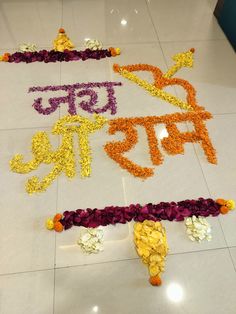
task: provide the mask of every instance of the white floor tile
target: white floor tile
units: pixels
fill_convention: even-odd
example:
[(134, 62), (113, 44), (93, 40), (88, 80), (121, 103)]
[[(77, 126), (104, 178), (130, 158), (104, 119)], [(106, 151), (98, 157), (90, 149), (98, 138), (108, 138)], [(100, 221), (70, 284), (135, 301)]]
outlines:
[[(235, 160), (236, 156), (236, 145), (235, 141), (236, 127), (236, 115), (223, 115), (219, 116), (215, 116), (207, 125), (217, 151), (218, 161), (218, 165), (215, 166), (210, 164), (205, 161), (201, 151), (196, 147), (207, 184), (213, 197), (216, 198), (234, 199), (236, 186), (235, 176), (236, 170)], [(221, 216), (220, 219), (227, 242), (229, 246), (236, 245), (236, 233), (234, 221), (236, 216), (236, 212), (234, 211), (225, 216)]]
[[(101, 1), (78, 1), (73, 0), (69, 1), (64, 1), (63, 10), (63, 25), (73, 40), (83, 43), (86, 38), (96, 38), (107, 44), (111, 45), (114, 43), (122, 43), (156, 41), (157, 39), (153, 25), (149, 15), (145, 1), (141, 0), (136, 1), (132, 0), (128, 1), (123, 0)], [(81, 14), (81, 12), (85, 12), (85, 14)]]
[[(97, 313), (112, 314), (196, 313), (209, 314), (235, 314), (236, 266), (236, 233), (235, 225), (236, 211), (224, 216), (207, 218), (212, 226), (212, 242), (194, 243), (187, 238), (184, 222), (164, 222), (170, 250), (163, 279), (163, 287), (155, 288), (148, 284), (148, 272), (137, 256), (133, 242), (133, 223), (104, 227), (104, 252), (92, 255), (84, 254), (76, 243), (82, 228), (75, 227), (60, 234), (46, 230), (44, 224), (46, 218), (65, 210), (93, 208), (103, 208), (108, 205), (120, 205), (190, 199), (205, 197), (235, 198), (236, 182), (235, 150), (236, 99), (236, 67), (235, 54), (212, 14), (217, 0), (165, 0), (112, 0), (108, 1), (100, 0), (4, 1), (0, 0), (0, 53), (16, 51), (19, 44), (27, 41), (50, 50), (59, 28), (63, 27), (78, 49), (82, 49), (86, 38), (96, 38), (102, 41), (105, 47), (121, 47), (121, 55), (116, 57), (75, 62), (18, 64), (0, 63), (1, 106), (0, 121), (0, 309), (0, 314), (74, 314)], [(194, 69), (181, 69), (176, 76), (190, 81), (196, 89), (198, 102), (215, 115), (207, 124), (210, 136), (218, 154), (219, 165), (215, 166), (208, 163), (200, 145), (186, 144), (184, 155), (168, 156), (161, 147), (160, 140), (166, 133), (165, 124), (157, 125), (156, 130), (160, 149), (164, 157), (163, 165), (154, 167), (154, 176), (144, 181), (134, 177), (107, 156), (103, 148), (106, 142), (123, 140), (124, 136), (121, 131), (111, 136), (107, 132), (109, 125), (89, 136), (92, 153), (91, 178), (80, 179), (78, 140), (74, 137), (77, 166), (77, 176), (70, 180), (63, 174), (44, 193), (30, 196), (25, 192), (25, 182), (35, 174), (41, 178), (51, 170), (51, 165), (41, 165), (37, 171), (24, 175), (12, 173), (9, 168), (9, 162), (16, 153), (23, 154), (27, 162), (33, 158), (30, 149), (32, 136), (38, 131), (45, 130), (49, 135), (54, 149), (58, 148), (60, 138), (50, 134), (52, 127), (58, 118), (68, 114), (66, 104), (49, 116), (40, 115), (32, 106), (35, 99), (42, 97), (44, 108), (50, 97), (62, 96), (63, 92), (40, 92), (28, 93), (28, 87), (111, 81), (122, 82), (123, 86), (115, 87), (118, 115), (104, 114), (107, 118), (160, 115), (181, 112), (178, 108), (151, 96), (143, 89), (112, 71), (113, 64), (125, 65), (141, 63), (157, 66), (165, 73), (173, 63), (172, 56), (192, 47), (196, 48)], [(137, 127), (139, 141), (133, 150), (124, 155), (143, 166), (153, 167), (149, 156), (147, 138), (144, 128)], [(165, 88), (169, 93), (185, 99), (185, 92), (177, 86)], [(98, 93), (100, 108), (107, 102), (106, 90), (101, 89)], [(145, 72), (135, 72), (138, 76), (152, 82), (152, 74)], [(81, 99), (77, 97), (78, 115), (92, 117), (78, 106)], [(180, 131), (186, 130), (186, 124), (178, 124)], [(54, 282), (54, 265), (58, 268)]]
[(1, 194), (0, 203), (1, 218), (0, 223), (1, 236), (0, 241), (0, 274), (8, 273), (41, 269), (47, 269), (53, 267), (54, 261), (55, 235), (50, 233), (45, 229), (44, 224), (45, 218), (55, 213), (56, 209), (57, 186), (56, 182), (49, 188), (47, 192), (37, 195), (29, 196), (25, 190), (26, 180), (36, 174), (41, 177), (46, 174), (48, 169), (41, 165), (40, 170), (26, 174), (18, 174), (10, 171), (9, 162), (15, 154), (19, 153), (25, 156), (25, 161), (29, 161), (32, 157), (30, 151), (31, 138), (36, 131), (35, 129), (23, 130), (0, 131), (0, 148), (1, 152), (0, 165), (1, 176), (0, 193)]
[(235, 269), (236, 272), (236, 247), (232, 247), (234, 248), (230, 248), (230, 253), (233, 260), (234, 265)]
[(53, 314), (53, 295), (54, 275), (54, 271), (43, 271), (41, 272), (32, 272), (19, 274), (9, 275), (5, 275), (0, 277), (0, 314), (23, 314), (27, 313), (36, 314)]
[(1, 86), (1, 95), (0, 104), (1, 108), (0, 123), (0, 129), (26, 128), (31, 127), (51, 127), (59, 117), (59, 110), (57, 110), (50, 115), (39, 114), (32, 106), (34, 104), (34, 100), (38, 98), (43, 98), (42, 102), (43, 108), (50, 107), (48, 100), (51, 97), (56, 97), (61, 95), (56, 92), (32, 92), (28, 93), (29, 88), (37, 86), (60, 85), (60, 63), (33, 63), (29, 64), (23, 63), (17, 64), (1, 62), (0, 80)]
[[(61, 85), (65, 85), (72, 84), (81, 83), (102, 82), (111, 81), (111, 77), (109, 64), (108, 57), (100, 60), (91, 60), (70, 62), (66, 62), (61, 64)], [(106, 104), (107, 100), (107, 95), (105, 87), (100, 89), (96, 88), (94, 89), (98, 94), (98, 108), (102, 107)], [(77, 97), (76, 102), (77, 106), (76, 110), (79, 115), (91, 117), (91, 114), (81, 108), (78, 104), (83, 100), (88, 100), (86, 96), (82, 98)], [(60, 115), (61, 117), (68, 114), (68, 107), (66, 104), (62, 104), (60, 108)], [(122, 87), (118, 86), (114, 88), (115, 92)], [(62, 95), (66, 97), (66, 92), (62, 91)], [(119, 78), (112, 81), (120, 82)], [(77, 89), (76, 91), (77, 93), (83, 89)], [(116, 57), (112, 58), (112, 60), (116, 60)]]
[[(212, 312), (217, 314), (226, 313), (233, 314), (236, 306), (234, 291), (236, 288), (236, 275), (229, 254), (228, 250), (213, 250), (215, 251), (199, 252), (172, 256), (168, 256), (166, 266), (166, 272), (163, 276), (163, 285), (160, 287), (152, 287), (148, 282), (148, 277), (147, 270), (140, 260), (127, 261), (61, 269), (56, 271), (55, 311), (56, 314), (64, 313), (65, 311), (69, 314), (78, 313), (122, 313), (126, 314), (135, 313), (155, 313), (161, 311), (161, 313), (202, 313), (207, 314)], [(218, 289), (219, 281), (222, 289)], [(227, 293), (222, 293), (222, 291), (227, 291)]]
[(101, 263), (105, 262), (123, 260), (138, 257), (135, 250), (133, 240), (133, 229), (132, 224), (118, 224), (120, 225), (113, 226), (101, 227), (104, 232), (104, 250), (98, 254), (85, 254), (77, 243), (82, 227), (74, 227), (67, 231), (57, 235), (56, 242), (56, 267), (62, 267), (74, 265), (81, 265)]
[(0, 1), (0, 37), (1, 39), (0, 48), (18, 48), (21, 43), (34, 43), (39, 47), (45, 46), (49, 47), (53, 47), (53, 39), (56, 37), (58, 29), (61, 25), (62, 15), (62, 5), (61, 1), (51, 0), (53, 1), (43, 1)]
[[(217, 41), (198, 41), (165, 43), (161, 43), (166, 60), (169, 66), (173, 66), (174, 62), (171, 58), (177, 53), (186, 51), (193, 47), (195, 48), (194, 61), (194, 65), (192, 69), (190, 68), (181, 69), (175, 76), (188, 80), (194, 87), (197, 93), (197, 100), (200, 105), (205, 107), (207, 111), (209, 111), (214, 114), (229, 113), (235, 113), (236, 111), (235, 101), (236, 93), (236, 75), (235, 77), (236, 65), (235, 54), (232, 48), (228, 42), (223, 40)], [(177, 93), (181, 99), (186, 99), (186, 92), (181, 88), (177, 86)]]
[(160, 0), (155, 1), (153, 0), (146, 0), (160, 41), (202, 40), (217, 39), (222, 39), (224, 36), (213, 14), (216, 1), (204, 0), (200, 1), (188, 0), (190, 1), (181, 0), (177, 1), (173, 0), (164, 1)]
[(168, 242), (170, 250), (170, 254), (189, 252), (200, 251), (217, 248), (223, 248), (227, 246), (219, 221), (216, 217), (208, 217), (207, 220), (210, 224), (212, 229), (212, 240), (208, 242), (208, 241), (204, 240), (204, 241), (200, 243), (196, 242), (192, 242), (188, 237), (186, 233), (186, 227), (184, 222), (174, 222), (164, 221), (163, 224), (166, 228)]
[[(197, 157), (195, 156), (192, 144), (187, 144), (185, 147), (185, 153), (182, 155), (168, 156), (163, 151), (164, 159), (163, 164), (154, 167), (154, 176), (143, 180), (136, 178), (125, 172), (123, 177), (124, 187), (128, 203), (138, 203), (145, 204), (151, 202), (156, 203), (162, 201), (169, 201), (173, 200), (176, 201), (188, 198), (188, 199), (192, 199), (200, 197), (208, 197), (209, 195), (207, 188)], [(147, 152), (145, 157), (142, 159), (147, 162), (140, 163), (141, 165), (150, 166), (152, 165), (147, 163), (148, 152), (147, 149), (142, 149), (143, 152)], [(139, 156), (137, 153), (137, 157), (132, 159), (136, 161)], [(139, 147), (143, 147), (143, 142), (141, 142)], [(140, 161), (141, 157), (137, 160)]]

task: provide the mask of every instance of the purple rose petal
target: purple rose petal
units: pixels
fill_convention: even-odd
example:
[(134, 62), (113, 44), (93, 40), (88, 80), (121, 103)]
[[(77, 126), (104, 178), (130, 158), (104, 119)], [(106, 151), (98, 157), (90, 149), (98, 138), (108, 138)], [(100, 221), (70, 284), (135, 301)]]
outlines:
[(105, 226), (111, 224), (121, 223), (123, 224), (132, 220), (142, 222), (146, 219), (156, 221), (164, 220), (177, 221), (183, 221), (185, 217), (198, 216), (216, 216), (220, 214), (220, 205), (211, 199), (206, 199), (200, 198), (197, 200), (188, 200), (177, 202), (162, 202), (158, 204), (149, 203), (142, 207), (140, 204), (121, 207), (117, 206), (108, 206), (103, 209), (91, 209), (89, 208), (85, 210), (79, 209), (75, 211), (64, 211), (61, 222), (65, 228), (65, 230), (70, 228), (74, 225), (94, 228), (100, 226)]

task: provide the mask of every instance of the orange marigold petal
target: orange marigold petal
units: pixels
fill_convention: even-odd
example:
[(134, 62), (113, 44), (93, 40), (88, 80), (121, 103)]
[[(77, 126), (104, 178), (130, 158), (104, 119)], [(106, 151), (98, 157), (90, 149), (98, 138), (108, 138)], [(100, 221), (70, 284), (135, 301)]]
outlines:
[(228, 207), (225, 206), (221, 206), (220, 209), (221, 214), (227, 214), (229, 211)]
[(62, 232), (64, 229), (63, 225), (58, 221), (54, 223), (54, 230), (57, 232)]
[(62, 214), (58, 213), (54, 216), (53, 222), (57, 222), (62, 219)]
[(162, 281), (160, 277), (158, 276), (153, 276), (149, 278), (149, 281), (151, 285), (156, 286), (160, 286), (162, 283)]
[(217, 204), (222, 205), (222, 206), (226, 204), (226, 201), (223, 199), (217, 199), (216, 202)]

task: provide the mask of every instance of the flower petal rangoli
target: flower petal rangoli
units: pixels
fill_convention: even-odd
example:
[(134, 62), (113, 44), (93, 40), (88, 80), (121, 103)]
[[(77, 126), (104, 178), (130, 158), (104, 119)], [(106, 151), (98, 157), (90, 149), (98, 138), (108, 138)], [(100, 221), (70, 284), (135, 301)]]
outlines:
[(76, 164), (73, 140), (74, 134), (77, 134), (79, 150), (81, 170), (81, 177), (88, 177), (91, 172), (91, 163), (92, 159), (91, 154), (91, 149), (89, 143), (89, 135), (102, 128), (107, 120), (103, 117), (99, 116), (95, 116), (94, 121), (77, 115), (78, 116), (65, 116), (56, 122), (52, 130), (52, 134), (58, 135), (62, 135), (62, 142), (59, 148), (55, 151), (52, 150), (48, 135), (44, 132), (37, 132), (32, 139), (32, 152), (34, 157), (31, 161), (24, 163), (23, 160), (23, 156), (18, 154), (14, 156), (10, 163), (11, 170), (18, 173), (28, 173), (38, 168), (40, 164), (44, 163), (53, 165), (53, 167), (49, 174), (44, 177), (41, 182), (40, 182), (38, 177), (33, 177), (29, 179), (26, 185), (26, 189), (29, 194), (45, 191), (50, 184), (63, 172), (70, 178), (74, 177), (76, 173)]
[[(162, 146), (169, 155), (184, 154), (184, 144), (188, 142), (196, 143), (200, 143), (209, 162), (215, 164), (217, 163), (216, 153), (209, 137), (207, 129), (205, 125), (204, 120), (212, 118), (211, 114), (205, 110), (205, 108), (198, 105), (196, 99), (196, 92), (194, 88), (188, 81), (181, 79), (172, 77), (181, 67), (192, 67), (193, 63), (193, 55), (194, 49), (191, 49), (190, 51), (178, 54), (173, 57), (175, 63), (164, 75), (158, 67), (145, 64), (139, 64), (123, 66), (114, 65), (114, 71), (119, 73), (122, 76), (132, 81), (149, 92), (151, 95), (164, 100), (187, 111), (182, 113), (176, 113), (162, 116), (125, 118), (120, 118), (109, 121), (109, 134), (114, 134), (118, 131), (123, 131), (126, 137), (123, 142), (111, 142), (106, 144), (104, 148), (108, 155), (122, 167), (135, 176), (145, 179), (153, 174), (153, 169), (141, 167), (122, 155), (135, 146), (138, 140), (137, 132), (135, 126), (140, 125), (145, 127), (149, 146), (150, 157), (153, 164), (158, 165), (162, 163), (163, 158), (158, 148), (158, 142), (155, 133), (154, 126), (157, 124), (165, 124), (169, 136), (164, 138), (161, 141)], [(162, 89), (169, 85), (179, 85), (185, 89), (187, 94), (185, 102), (177, 97), (168, 93)], [(154, 78), (154, 82), (150, 83), (133, 74), (134, 71), (148, 71), (152, 73)], [(192, 123), (194, 127), (194, 131), (180, 132), (175, 124), (181, 122), (188, 122)]]

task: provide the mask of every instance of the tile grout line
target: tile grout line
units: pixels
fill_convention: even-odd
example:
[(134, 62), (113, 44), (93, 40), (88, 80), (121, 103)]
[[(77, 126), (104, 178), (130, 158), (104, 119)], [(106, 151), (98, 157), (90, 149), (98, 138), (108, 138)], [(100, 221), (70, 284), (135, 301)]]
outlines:
[(42, 272), (52, 271), (54, 269), (52, 268), (46, 268), (44, 269), (29, 270), (14, 272), (4, 273), (0, 274), (0, 277), (7, 276), (22, 275), (20, 274), (24, 275), (23, 274)]
[[(55, 313), (55, 296), (56, 280), (56, 256), (57, 240), (57, 234), (55, 231), (54, 240), (54, 257), (53, 274), (53, 314)], [(58, 179), (57, 177), (57, 181), (56, 196), (56, 202), (55, 215), (57, 211), (58, 201), (58, 186), (59, 184)]]
[(198, 39), (182, 40), (170, 40), (166, 41), (160, 40), (160, 42), (165, 43), (179, 43), (183, 42), (181, 43), (194, 42), (212, 42), (223, 41), (227, 42), (227, 39), (223, 38), (221, 39)]
[[(50, 131), (52, 127), (51, 125), (49, 126), (45, 126), (29, 127), (24, 127), (14, 128), (10, 128), (0, 129), (0, 132), (13, 131), (29, 130), (40, 129), (50, 129)], [(226, 115), (236, 115), (236, 112), (231, 112), (233, 113), (212, 113), (212, 115), (218, 117)], [(176, 96), (178, 96), (177, 94), (176, 92)], [(59, 117), (60, 119), (60, 116)]]
[[(159, 40), (160, 43), (178, 43), (197, 42), (212, 42), (223, 41), (228, 42), (227, 39), (221, 38), (223, 39), (200, 39), (182, 40), (171, 40), (167, 41)], [(149, 40), (151, 41), (147, 41), (121, 42), (104, 42), (104, 46), (121, 45), (136, 45), (141, 44), (139, 45), (148, 44), (153, 44), (157, 42), (155, 41), (153, 41)], [(9, 51), (13, 50), (15, 51), (19, 48), (17, 47), (0, 47), (0, 51)], [(40, 49), (52, 49), (52, 47), (47, 45), (42, 45), (37, 47)], [(83, 45), (77, 45), (76, 48), (83, 48)]]
[(63, 28), (64, 14), (63, 9), (64, 5), (63, 0), (61, 0), (61, 26), (59, 27)]
[[(167, 71), (168, 69), (168, 63), (165, 55), (163, 49), (162, 45), (162, 41), (160, 41), (160, 39), (158, 35), (158, 32), (153, 21), (149, 8), (148, 4), (147, 4), (146, 0), (145, 1), (146, 5), (149, 16), (150, 19), (154, 29), (160, 49), (161, 49), (162, 54), (166, 67)], [(176, 86), (173, 86), (175, 93), (176, 96), (178, 97), (177, 91), (175, 87)]]
[(0, 129), (0, 132), (11, 131), (16, 131), (25, 130), (44, 129), (50, 129), (53, 127), (51, 126), (39, 126), (35, 127), (28, 127), (12, 128)]
[[(212, 194), (210, 190), (210, 188), (208, 184), (207, 179), (204, 172), (203, 168), (196, 150), (196, 147), (193, 142), (192, 146), (193, 144), (194, 151), (197, 158), (198, 163), (200, 167), (204, 180), (209, 194), (210, 198), (212, 198)], [(235, 267), (233, 259), (230, 251), (230, 247), (228, 245), (226, 237), (220, 220), (218, 216), (217, 219), (219, 223), (220, 228), (222, 232), (226, 246), (227, 249), (232, 263), (235, 270), (236, 272), (236, 267)], [(188, 125), (187, 126), (188, 128)]]
[[(52, 127), (51, 125), (49, 126), (44, 126), (30, 127), (26, 127), (12, 128), (0, 129), (0, 132), (11, 131), (29, 130), (40, 129), (50, 129), (50, 131)], [(233, 113), (212, 113), (212, 115), (218, 117), (226, 115), (236, 115), (236, 112), (231, 112)], [(177, 94), (176, 92), (176, 96), (178, 96)]]
[[(57, 239), (57, 235), (55, 231), (54, 242), (54, 266), (53, 270), (54, 274), (53, 291), (53, 309), (52, 313), (55, 314), (55, 297), (56, 279), (56, 255)], [(56, 214), (58, 206), (59, 187), (59, 181), (57, 177), (56, 197), (56, 203), (55, 214)], [(61, 0), (61, 29), (63, 26), (63, 0)], [(61, 61), (60, 63), (59, 80), (61, 86), (62, 81), (61, 68)], [(59, 120), (61, 116), (60, 108), (59, 109)], [(58, 138), (58, 146), (59, 148), (60, 141)]]
[[(55, 313), (55, 294), (56, 278), (56, 255), (57, 239), (57, 234), (55, 231), (54, 240), (54, 264), (53, 271), (54, 275), (53, 290), (53, 314)], [(56, 204), (55, 213), (56, 215), (58, 204), (59, 187), (59, 182), (57, 177), (56, 197)], [(59, 138), (58, 140), (58, 145), (59, 143)]]
[[(160, 42), (158, 34), (156, 29), (152, 18), (150, 13), (148, 5), (146, 1), (147, 0), (145, 0), (148, 10), (149, 16), (152, 22), (153, 26), (155, 30), (156, 35), (159, 41), (160, 49), (161, 49), (165, 64), (166, 64), (167, 70), (168, 68), (168, 64), (167, 59), (164, 53), (162, 45), (163, 42)], [(205, 176), (203, 175), (205, 181), (209, 195), (210, 195), (210, 192), (208, 186), (206, 182)], [(193, 142), (192, 145), (192, 146), (194, 150), (195, 156), (197, 155), (196, 152), (195, 147)], [(178, 97), (178, 94), (176, 89), (174, 85), (174, 90), (177, 97)], [(187, 122), (185, 122), (185, 124), (188, 130), (189, 130)], [(201, 171), (202, 169), (202, 175), (203, 173), (203, 171), (200, 164)], [(198, 162), (200, 165), (199, 159)], [(198, 160), (198, 155), (197, 158)]]
[[(58, 270), (67, 268), (71, 268), (89, 266), (94, 266), (104, 264), (114, 263), (121, 262), (132, 261), (139, 260), (139, 259), (138, 255), (137, 257), (124, 259), (119, 260), (115, 260), (100, 262), (85, 264), (79, 264), (75, 265), (65, 266), (50, 268), (35, 270), (24, 271), (11, 273), (1, 274), (0, 273), (0, 277), (7, 276), (21, 275), (30, 273), (45, 272), (54, 270)], [(232, 248), (236, 248), (236, 246), (231, 246), (229, 247), (224, 247), (212, 248), (200, 250), (190, 251), (174, 253), (171, 253), (167, 255), (167, 264), (168, 262), (168, 256), (174, 256), (187, 254), (191, 254), (203, 252), (209, 252), (213, 251), (226, 250)]]
[(233, 259), (230, 249), (230, 247), (228, 247), (230, 257), (232, 262), (233, 262), (233, 266), (236, 273), (236, 263), (235, 265)]
[(157, 30), (154, 23), (150, 12), (149, 7), (146, 0), (145, 1), (145, 2), (148, 14), (152, 25), (156, 36), (157, 38), (157, 40), (160, 44), (160, 38), (159, 38)]
[[(150, 13), (149, 7), (146, 1), (146, 0), (145, 1), (148, 12), (150, 18), (156, 34), (156, 36), (159, 42), (160, 47), (162, 52), (163, 57), (167, 67), (168, 68), (167, 60), (164, 53), (162, 46), (162, 43), (166, 43), (161, 41), (160, 40), (157, 30), (153, 21), (152, 17)], [(210, 196), (212, 199), (212, 195), (210, 191), (206, 177), (204, 172), (198, 155), (194, 143), (192, 143), (192, 144), (194, 151), (196, 157), (202, 173), (207, 189)], [(222, 232), (226, 246), (227, 249), (232, 263), (235, 270), (236, 272), (236, 267), (232, 258), (232, 257), (225, 235), (220, 219), (217, 216), (218, 223), (219, 221), (220, 228)], [(211, 40), (205, 40), (203, 42), (208, 42)], [(187, 129), (189, 130), (188, 124), (186, 123)], [(199, 42), (200, 41), (196, 40), (192, 42)], [(175, 88), (174, 87), (176, 95), (177, 93), (177, 92)], [(185, 42), (190, 42), (192, 41), (182, 41)], [(227, 40), (225, 39), (220, 39), (223, 40)], [(173, 41), (168, 41), (171, 42)]]

